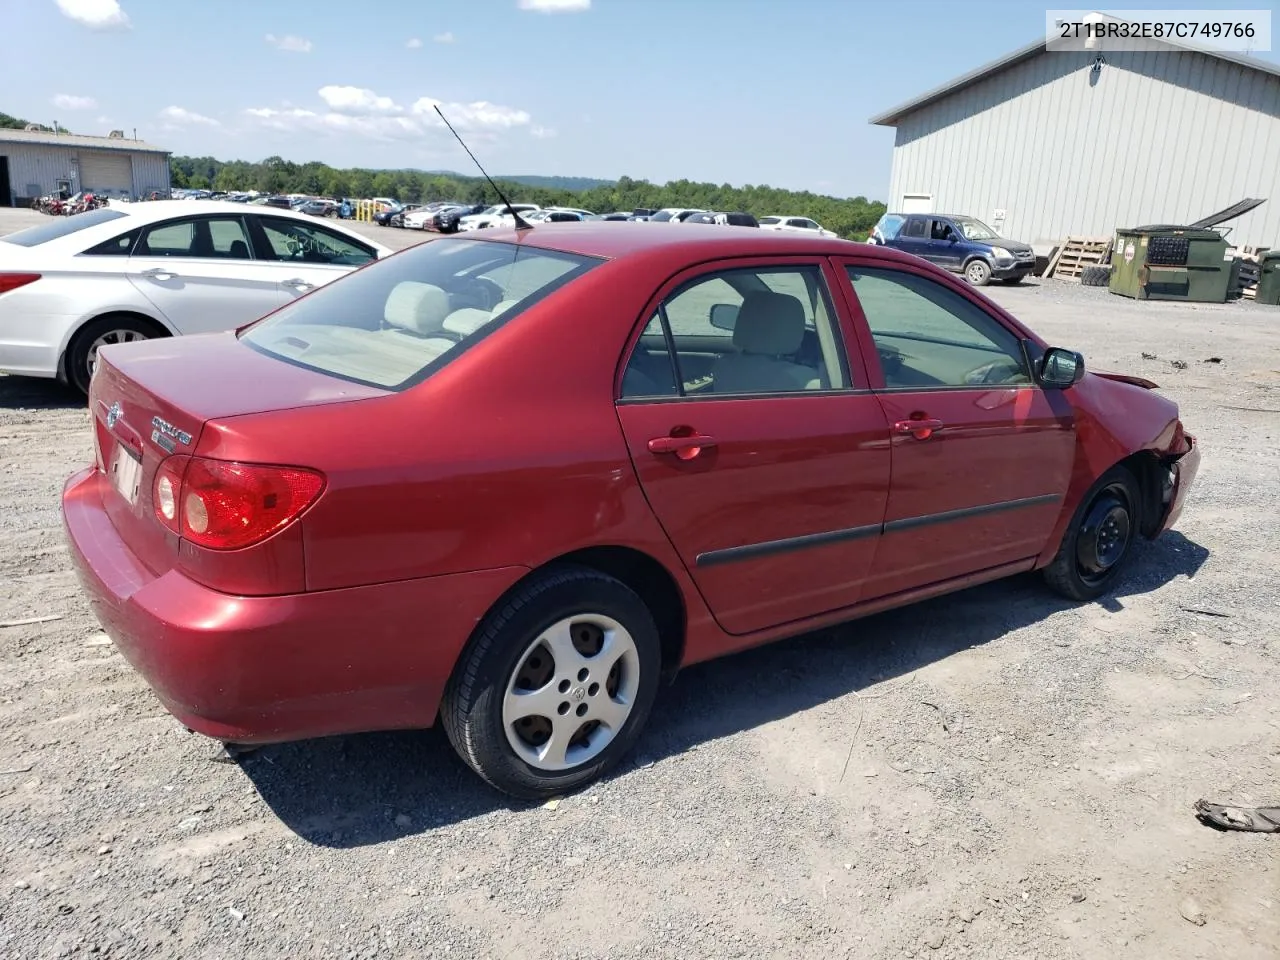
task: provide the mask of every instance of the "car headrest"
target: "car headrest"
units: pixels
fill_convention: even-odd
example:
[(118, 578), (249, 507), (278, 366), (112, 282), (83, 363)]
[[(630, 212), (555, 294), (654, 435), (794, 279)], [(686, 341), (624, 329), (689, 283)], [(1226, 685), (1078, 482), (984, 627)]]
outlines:
[(435, 285), (414, 281), (402, 281), (394, 287), (386, 302), (383, 315), (388, 325), (420, 335), (427, 335), (440, 332), (445, 317), (450, 313), (448, 297), (444, 290)]
[(492, 314), (488, 311), (476, 308), (463, 308), (452, 313), (443, 321), (443, 328), (448, 331), (463, 336), (470, 335), (492, 320)]
[(520, 301), (516, 300), (503, 300), (496, 305), (491, 312), (492, 317), (496, 318), (499, 315), (515, 306)]
[(733, 334), (733, 342), (743, 353), (770, 355), (783, 355), (796, 353), (803, 341), (805, 320), (803, 306), (796, 297), (769, 291), (756, 291), (747, 295), (737, 314)]

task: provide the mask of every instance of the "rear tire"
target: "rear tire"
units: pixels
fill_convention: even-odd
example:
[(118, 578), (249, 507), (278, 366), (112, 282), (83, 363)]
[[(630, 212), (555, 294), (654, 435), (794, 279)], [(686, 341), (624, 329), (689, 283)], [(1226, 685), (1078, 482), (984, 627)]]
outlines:
[(647, 719), (658, 690), (661, 661), (659, 634), (652, 613), (638, 595), (618, 580), (586, 567), (568, 566), (545, 570), (517, 589), (489, 613), (458, 662), (442, 699), (441, 719), (448, 738), (463, 761), (493, 787), (519, 799), (536, 800), (573, 791), (593, 781), (631, 749)]
[(986, 286), (991, 281), (991, 268), (984, 260), (974, 259), (965, 265), (963, 275), (968, 283), (976, 287)]
[(1130, 555), (1142, 523), (1140, 487), (1133, 474), (1124, 466), (1117, 464), (1101, 476), (1082, 500), (1065, 533), (1059, 549), (1053, 560), (1042, 572), (1050, 587), (1063, 596), (1076, 601), (1093, 601), (1113, 589)]
[(65, 353), (65, 380), (79, 393), (87, 397), (98, 348), (112, 343), (129, 342), (150, 339), (165, 335), (161, 328), (143, 318), (127, 314), (108, 314), (93, 320), (83, 326), (72, 339)]

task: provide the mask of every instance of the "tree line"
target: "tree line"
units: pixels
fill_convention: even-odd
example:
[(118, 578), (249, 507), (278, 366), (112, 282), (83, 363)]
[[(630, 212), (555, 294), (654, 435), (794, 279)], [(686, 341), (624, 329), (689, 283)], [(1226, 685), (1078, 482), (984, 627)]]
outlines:
[[(495, 177), (511, 201), (582, 208), (602, 213), (642, 208), (685, 207), (749, 213), (755, 216), (785, 215), (810, 217), (847, 239), (863, 239), (887, 208), (864, 197), (842, 198), (760, 185), (737, 186), (679, 180), (660, 185), (624, 176), (615, 182), (604, 182), (585, 190), (557, 189), (552, 178), (530, 178), (531, 182)], [(401, 170), (335, 169), (318, 161), (296, 164), (275, 155), (257, 163), (242, 161), (224, 162), (211, 157), (174, 157), (171, 161), (172, 183), (175, 188), (213, 189), (222, 191), (255, 190), (270, 193), (296, 193), (333, 197), (392, 197), (403, 203), (449, 200), (471, 203), (498, 202), (492, 188), (483, 179), (444, 172)]]

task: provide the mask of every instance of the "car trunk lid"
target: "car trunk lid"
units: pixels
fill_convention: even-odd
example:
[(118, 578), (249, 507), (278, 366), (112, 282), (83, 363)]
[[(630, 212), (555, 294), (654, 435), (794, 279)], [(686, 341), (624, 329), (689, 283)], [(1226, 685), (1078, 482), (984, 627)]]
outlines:
[(383, 390), (341, 380), (267, 356), (241, 343), (233, 333), (154, 340), (102, 348), (89, 396), (96, 464), (110, 483), (103, 496), (104, 507), (121, 537), (154, 574), (171, 569), (179, 553), (179, 538), (156, 518), (152, 488), (159, 465), (171, 455), (194, 455), (206, 422), (267, 411), (350, 401), (385, 395)]

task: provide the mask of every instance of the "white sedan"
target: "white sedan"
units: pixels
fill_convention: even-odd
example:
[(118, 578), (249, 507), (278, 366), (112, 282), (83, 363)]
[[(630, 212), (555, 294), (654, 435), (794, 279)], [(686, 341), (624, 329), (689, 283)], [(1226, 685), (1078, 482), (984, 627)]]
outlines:
[(285, 209), (210, 201), (157, 201), (100, 208), (0, 237), (0, 373), (57, 378), (86, 394), (99, 347), (109, 343), (237, 329), (302, 295), (393, 251), (339, 225)]
[[(486, 229), (499, 225), (503, 217), (509, 217), (508, 205), (502, 204), (496, 204), (479, 213), (461, 218), (459, 222), (459, 232), (465, 232), (480, 229)], [(539, 205), (533, 204), (512, 204), (511, 208), (522, 214), (528, 213), (541, 209)]]
[(761, 229), (788, 232), (800, 232), (830, 238), (838, 238), (838, 234), (826, 229), (810, 218), (790, 216), (767, 216), (759, 219), (759, 225)]

